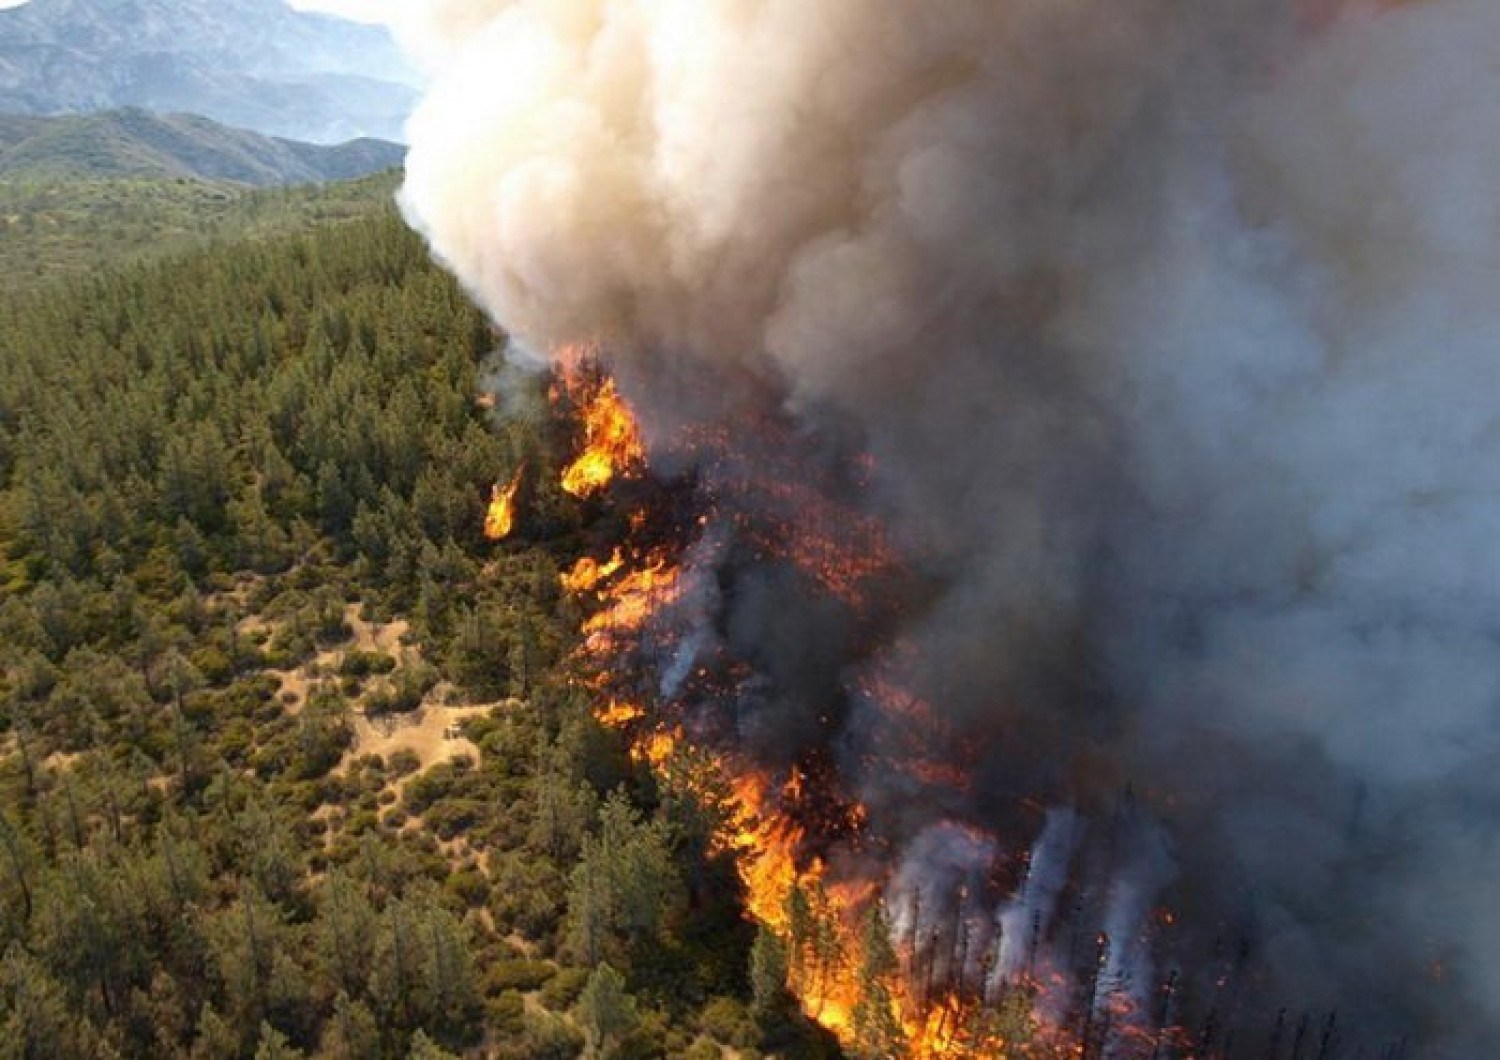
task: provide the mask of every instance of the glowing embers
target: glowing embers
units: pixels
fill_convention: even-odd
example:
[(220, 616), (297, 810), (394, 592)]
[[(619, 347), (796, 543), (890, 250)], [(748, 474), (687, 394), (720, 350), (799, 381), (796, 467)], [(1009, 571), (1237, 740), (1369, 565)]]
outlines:
[(619, 394), (614, 380), (583, 367), (565, 369), (561, 384), (567, 395), (579, 407), (583, 437), (581, 453), (562, 471), (561, 484), (563, 491), (580, 498), (587, 498), (601, 492), (617, 477), (636, 477), (644, 471), (645, 452), (638, 425), (632, 412)]
[(830, 469), (825, 461), (805, 456), (805, 442), (782, 423), (761, 419), (745, 421), (733, 432), (698, 431), (684, 440), (706, 465), (716, 508), (759, 559), (794, 567), (828, 597), (862, 614), (901, 574), (902, 560), (881, 521), (860, 508), (872, 462), (862, 454), (845, 462), (858, 470)]
[(833, 502), (805, 483), (792, 480), (777, 481), (767, 474), (763, 479), (742, 484), (745, 496), (737, 501), (762, 513), (761, 519), (740, 526), (747, 538), (764, 554), (791, 563), (830, 596), (856, 611), (864, 610), (871, 585), (890, 577), (897, 562), (880, 524), (849, 506)]
[(943, 789), (953, 793), (971, 792), (979, 742), (957, 728), (927, 701), (915, 693), (899, 674), (911, 667), (914, 653), (909, 645), (895, 644), (881, 662), (853, 680), (853, 689), (862, 704), (865, 724), (853, 739), (858, 754), (878, 763), (912, 797), (930, 798)]
[[(675, 598), (679, 576), (678, 567), (669, 565), (663, 552), (654, 552), (641, 557), (616, 547), (609, 560), (602, 562), (585, 556), (559, 578), (563, 590), (577, 597), (591, 596), (603, 606), (583, 623), (584, 651), (598, 661), (607, 661), (617, 646), (617, 638), (639, 630), (657, 612)], [(607, 696), (594, 711), (596, 719), (605, 726), (625, 733), (631, 744), (631, 756), (637, 761), (659, 769), (671, 757), (682, 740), (681, 727), (652, 723), (644, 706), (621, 696)], [(606, 670), (587, 683), (598, 694), (610, 686), (610, 675)]]
[(503, 486), (498, 482), (492, 487), (491, 498), (487, 509), (484, 526), (484, 534), (488, 539), (498, 541), (509, 537), (515, 528), (516, 518), (516, 500), (522, 478), (524, 467), (518, 466), (508, 483)]

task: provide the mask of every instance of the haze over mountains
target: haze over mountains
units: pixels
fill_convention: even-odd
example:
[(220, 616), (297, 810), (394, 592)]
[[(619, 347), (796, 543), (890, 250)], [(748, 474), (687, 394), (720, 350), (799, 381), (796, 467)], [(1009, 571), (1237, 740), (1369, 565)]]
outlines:
[(232, 128), (199, 116), (180, 114), (157, 115), (135, 107), (90, 114), (59, 116), (0, 115), (0, 180), (40, 180), (86, 178), (184, 178), (261, 185), (317, 182), (353, 178), (399, 165), (404, 152), (399, 144), (366, 138), (335, 145), (310, 144)]
[(189, 112), (272, 136), (329, 144), (365, 136), (399, 140), (405, 117), (415, 98), (415, 76), (384, 29), (291, 9), (279, 0), (32, 0), (19, 7), (0, 11), (0, 111), (34, 114), (79, 113), (131, 106), (164, 112)]

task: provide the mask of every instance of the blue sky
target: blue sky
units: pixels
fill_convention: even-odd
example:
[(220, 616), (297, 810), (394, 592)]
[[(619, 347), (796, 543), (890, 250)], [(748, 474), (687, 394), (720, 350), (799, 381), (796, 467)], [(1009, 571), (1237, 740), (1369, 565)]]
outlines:
[[(393, 8), (392, 0), (287, 0), (292, 6), (300, 9), (325, 11), (364, 21), (382, 21), (386, 13)], [(0, 0), (0, 9), (19, 6), (27, 0)]]

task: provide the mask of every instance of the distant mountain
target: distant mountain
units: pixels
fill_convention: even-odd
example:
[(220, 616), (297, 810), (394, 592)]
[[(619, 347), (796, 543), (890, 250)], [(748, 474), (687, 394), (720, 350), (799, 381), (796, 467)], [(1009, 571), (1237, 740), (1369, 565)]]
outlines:
[(78, 113), (132, 105), (163, 112), (198, 112), (227, 124), (294, 139), (331, 143), (366, 135), (395, 140), (416, 96), (415, 76), (384, 29), (317, 14), (294, 11), (279, 0), (32, 0), (19, 7), (0, 11), (0, 111), (45, 114)]
[(373, 139), (360, 139), (333, 146), (306, 143), (229, 127), (205, 118), (183, 114), (157, 115), (133, 108), (91, 114), (51, 117), (0, 114), (0, 180), (133, 177), (144, 178), (189, 178), (259, 185), (302, 183), (358, 177), (399, 165), (405, 152), (399, 144)]

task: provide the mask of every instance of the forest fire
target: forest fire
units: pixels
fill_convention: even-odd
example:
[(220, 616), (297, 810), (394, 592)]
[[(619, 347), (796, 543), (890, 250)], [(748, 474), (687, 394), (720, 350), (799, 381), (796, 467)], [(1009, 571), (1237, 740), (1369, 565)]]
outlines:
[[(604, 594), (608, 605), (584, 622), (583, 631), (591, 647), (607, 645), (611, 637), (639, 630), (659, 608), (673, 598), (680, 574), (679, 568), (670, 565), (664, 555), (654, 554), (645, 558), (643, 565), (627, 570), (612, 582)], [(621, 568), (617, 566), (614, 572), (619, 573)]]
[[(623, 734), (633, 760), (710, 802), (727, 789), (729, 811), (716, 848), (734, 855), (748, 916), (780, 940), (787, 953), (786, 986), (805, 1014), (853, 1049), (919, 1060), (999, 1058), (1131, 1060), (1216, 1057), (1214, 1000), (1201, 1010), (1204, 1030), (1185, 1030), (1179, 972), (1154, 969), (1152, 954), (1176, 928), (1176, 915), (1161, 906), (1137, 909), (1138, 896), (1155, 893), (1152, 825), (1127, 804), (1117, 807), (1102, 842), (1121, 851), (1096, 866), (1080, 853), (1087, 825), (1078, 813), (1026, 799), (1013, 812), (1022, 830), (1005, 836), (970, 813), (982, 760), (968, 733), (904, 680), (920, 660), (920, 646), (903, 639), (883, 643), (878, 664), (844, 676), (819, 715), (828, 735), (811, 741), (796, 760), (776, 761), (737, 720), (773, 678), (758, 672), (754, 645), (736, 646), (716, 626), (723, 584), (777, 568), (814, 599), (831, 602), (852, 637), (884, 636), (868, 616), (898, 605), (904, 559), (874, 519), (846, 512), (837, 480), (789, 471), (783, 438), (767, 430), (778, 456), (764, 468), (703, 434), (688, 434), (699, 456), (697, 477), (632, 493), (623, 538), (577, 560), (559, 579), (563, 590), (584, 604), (582, 664), (600, 723)], [(858, 707), (865, 720), (857, 739), (845, 734), (843, 752), (881, 776), (881, 805), (865, 805), (821, 743), (839, 731), (840, 713)], [(882, 825), (905, 801), (951, 809), (925, 830), (901, 838)], [(629, 408), (606, 380), (612, 416), (630, 418)], [(1220, 996), (1237, 973), (1227, 969), (1217, 976)]]
[(593, 593), (600, 584), (610, 578), (624, 566), (625, 561), (622, 552), (617, 548), (608, 560), (601, 562), (589, 556), (581, 557), (572, 569), (560, 575), (560, 584), (564, 591), (573, 595), (581, 595)]
[(638, 475), (644, 464), (645, 453), (636, 421), (618, 393), (613, 378), (574, 371), (565, 375), (563, 384), (571, 398), (581, 406), (583, 444), (581, 452), (563, 472), (561, 484), (565, 492), (581, 499), (601, 493), (618, 475)]
[[(663, 512), (610, 512), (604, 487), (624, 475), (648, 493), (639, 438), (612, 410), (614, 389), (579, 390), (586, 446), (567, 483), (618, 540), (583, 542), (601, 566), (619, 543), (626, 565), (600, 581), (592, 660), (645, 715), (628, 730), (676, 732), (762, 786), (798, 872), (877, 884), (853, 921), (883, 907), (900, 967), (884, 1001), (864, 975), (849, 1034), (879, 1037), (879, 1012), (899, 1009), (904, 1036), (949, 1054), (1048, 1055), (1049, 1035), (1089, 1060), (1402, 1056), (1468, 1060), (1500, 1042), (1500, 934), (1479, 929), (1497, 867), (1493, 836), (1494, 602), (1500, 590), (1493, 475), (1497, 257), (1492, 232), (1500, 5), (1480, 0), (1410, 3), (1256, 0), (924, 4), (919, 26), (897, 0), (590, 4), (535, 3), (420, 6), (438, 83), (414, 119), (402, 201), (407, 214), (525, 355), (597, 343), (625, 393), (641, 400), (655, 471), (681, 484)], [(660, 559), (659, 590), (614, 595)]]
[[(785, 476), (767, 482), (738, 480), (732, 488), (702, 492), (693, 517), (645, 508), (629, 513), (630, 539), (613, 544), (606, 559), (584, 556), (559, 576), (562, 590), (591, 606), (583, 622), (585, 682), (597, 698), (597, 721), (625, 736), (633, 760), (670, 776), (685, 750), (709, 753), (709, 770), (727, 786), (729, 813), (716, 846), (733, 855), (745, 892), (746, 913), (787, 947), (786, 986), (806, 1015), (852, 1046), (883, 1034), (911, 1059), (1104, 1056), (1087, 1048), (1088, 1035), (1117, 1044), (1110, 1056), (1135, 1056), (1123, 1046), (1137, 1023), (1121, 1019), (1122, 1031), (1099, 1030), (1094, 1013), (1122, 1009), (1129, 1000), (1094, 983), (1080, 1017), (1074, 979), (1045, 963), (1034, 938), (1028, 960), (1008, 977), (999, 974), (999, 941), (965, 910), (962, 886), (956, 905), (940, 875), (909, 888), (882, 855), (867, 856), (883, 842), (869, 827), (869, 810), (842, 790), (835, 773), (798, 764), (782, 770), (757, 761), (713, 720), (733, 704), (744, 661), (683, 654), (702, 635), (680, 627), (703, 620), (694, 610), (696, 565), (722, 561), (724, 549), (701, 548), (723, 524), (732, 527), (757, 563), (781, 548), (783, 561), (817, 592), (855, 610), (899, 560), (869, 519), (838, 519), (838, 507), (812, 483)], [(922, 701), (886, 672), (852, 684), (848, 693), (879, 704), (886, 764), (919, 790), (962, 792), (971, 784), (973, 763), (957, 748), (958, 736)], [(635, 436), (628, 408), (607, 379), (598, 388), (624, 436)], [(803, 532), (790, 516), (797, 509), (823, 513), (813, 529)], [(970, 827), (972, 847), (990, 850), (994, 839)], [(707, 797), (712, 782), (688, 779), (689, 788)], [(1140, 1039), (1153, 1049), (1167, 1038), (1154, 1033)]]
[[(718, 846), (734, 854), (745, 889), (748, 915), (781, 936), (810, 932), (809, 918), (816, 917), (823, 934), (846, 934), (856, 912), (851, 901), (825, 886), (823, 862), (805, 858), (806, 828), (778, 808), (781, 798), (797, 796), (804, 777), (796, 773), (774, 793), (767, 775), (718, 748), (712, 766), (730, 785), (732, 812)], [(680, 558), (661, 545), (647, 549), (617, 545), (606, 560), (584, 556), (559, 577), (563, 590), (576, 597), (593, 599), (600, 606), (582, 625), (589, 662), (602, 677), (605, 689), (615, 680), (629, 685), (630, 634), (637, 632), (679, 596), (682, 573)], [(606, 377), (584, 404), (584, 453), (564, 472), (563, 489), (580, 497), (605, 487), (624, 461), (642, 469), (643, 459), (630, 411)], [(794, 961), (788, 972), (788, 984), (809, 1016), (844, 1037), (849, 1033), (856, 997), (846, 959), (832, 960), (827, 942), (817, 961)], [(687, 738), (683, 726), (632, 698), (595, 691), (602, 696), (595, 715), (601, 724), (628, 734), (633, 759), (655, 768), (665, 768)], [(819, 568), (837, 566), (825, 547), (814, 554)], [(629, 521), (639, 530), (650, 522), (650, 513), (638, 512)]]
[(522, 479), (523, 467), (517, 467), (509, 482), (503, 486), (497, 482), (493, 486), (484, 524), (484, 533), (487, 538), (494, 541), (502, 540), (510, 536), (514, 530), (516, 521), (516, 499)]

